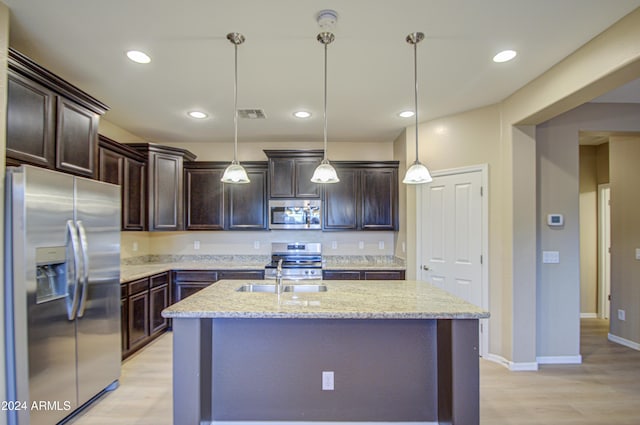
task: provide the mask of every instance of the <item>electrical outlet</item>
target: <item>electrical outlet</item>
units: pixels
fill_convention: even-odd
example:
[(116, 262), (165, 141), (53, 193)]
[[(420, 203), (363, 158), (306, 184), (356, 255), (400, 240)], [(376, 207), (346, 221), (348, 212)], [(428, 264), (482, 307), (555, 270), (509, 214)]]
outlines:
[(406, 251), (406, 243), (404, 242), (402, 242), (402, 252), (405, 253)]
[(331, 244), (331, 249), (335, 249), (334, 250), (338, 248), (338, 246), (337, 241), (332, 241)]
[(139, 248), (138, 243), (139, 242), (133, 242), (132, 248), (134, 252), (137, 252)]
[(385, 245), (384, 241), (379, 241), (378, 246), (379, 250), (384, 250), (385, 246)]
[(625, 310), (621, 309), (618, 309), (618, 319), (625, 322), (626, 318)]
[(200, 241), (198, 240), (194, 240), (193, 246), (194, 250), (199, 250), (200, 248)]
[(359, 241), (358, 244), (358, 248), (360, 249), (364, 249), (364, 241)]
[(255, 250), (260, 249), (260, 241), (254, 241), (254, 242), (253, 246)]
[(322, 389), (323, 391), (327, 390), (332, 391), (334, 390), (334, 372), (332, 371), (323, 371), (322, 374)]

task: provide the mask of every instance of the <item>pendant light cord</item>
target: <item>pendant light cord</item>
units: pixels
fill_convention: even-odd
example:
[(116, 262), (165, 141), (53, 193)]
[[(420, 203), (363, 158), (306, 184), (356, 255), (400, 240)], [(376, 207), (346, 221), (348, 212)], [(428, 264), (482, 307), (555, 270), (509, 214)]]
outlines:
[(237, 162), (237, 151), (238, 129), (238, 110), (237, 105), (238, 93), (238, 74), (237, 70), (238, 54), (238, 44), (234, 42), (234, 129), (235, 127), (234, 136), (234, 163)]
[(326, 42), (324, 45), (324, 160), (327, 160), (328, 155), (327, 154), (327, 51), (328, 45)]
[(418, 160), (418, 90), (417, 67), (417, 42), (413, 43), (414, 51), (414, 94), (415, 94), (414, 99), (414, 105), (415, 127), (415, 151), (416, 163)]

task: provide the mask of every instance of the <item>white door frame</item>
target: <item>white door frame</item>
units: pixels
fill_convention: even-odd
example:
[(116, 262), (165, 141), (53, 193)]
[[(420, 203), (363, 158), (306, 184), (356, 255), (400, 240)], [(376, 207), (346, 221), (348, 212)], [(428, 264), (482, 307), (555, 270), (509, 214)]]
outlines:
[[(489, 189), (488, 191), (489, 183), (488, 163), (470, 166), (434, 171), (430, 172), (433, 177), (437, 177), (475, 172), (481, 172), (483, 196), (481, 197), (482, 207), (482, 242), (481, 251), (483, 268), (482, 269), (481, 284), (482, 304), (481, 306), (484, 310), (489, 311), (489, 244), (488, 240), (489, 228)], [(416, 190), (416, 234), (422, 235), (422, 208), (423, 192), (428, 185), (420, 185), (419, 190)], [(481, 350), (480, 355), (484, 356), (489, 353), (489, 319), (481, 319), (479, 323), (482, 328), (482, 341), (480, 341)], [(415, 262), (416, 268), (415, 273), (417, 280), (421, 275), (421, 261), (423, 250), (422, 241), (420, 236), (416, 237), (416, 255)]]
[(610, 303), (608, 299), (610, 292), (610, 247), (605, 243), (606, 239), (606, 232), (608, 232), (610, 242), (610, 209), (608, 215), (605, 210), (609, 207), (605, 202), (606, 198), (605, 191), (610, 189), (610, 184), (599, 184), (598, 189), (598, 280), (597, 280), (599, 301), (598, 302), (598, 315), (601, 319), (610, 318)]

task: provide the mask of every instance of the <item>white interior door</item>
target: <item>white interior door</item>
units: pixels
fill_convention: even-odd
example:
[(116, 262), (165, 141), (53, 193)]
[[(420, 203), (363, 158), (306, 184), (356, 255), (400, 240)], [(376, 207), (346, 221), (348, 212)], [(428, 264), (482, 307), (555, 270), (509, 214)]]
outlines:
[[(423, 186), (421, 195), (420, 218), (420, 235), (421, 255), (419, 259), (420, 270), (418, 274), (420, 280), (424, 280), (482, 308), (488, 309), (488, 291), (484, 282), (483, 258), (484, 244), (485, 209), (483, 201), (483, 170), (474, 170), (449, 173), (441, 175), (434, 174), (433, 182)], [(481, 354), (486, 346), (486, 333), (482, 330), (488, 325), (484, 319), (481, 323)]]
[(598, 187), (599, 194), (598, 205), (599, 211), (598, 234), (598, 252), (599, 272), (598, 276), (599, 296), (599, 314), (602, 319), (610, 319), (610, 249), (611, 245), (610, 230), (610, 188), (608, 184), (603, 184)]

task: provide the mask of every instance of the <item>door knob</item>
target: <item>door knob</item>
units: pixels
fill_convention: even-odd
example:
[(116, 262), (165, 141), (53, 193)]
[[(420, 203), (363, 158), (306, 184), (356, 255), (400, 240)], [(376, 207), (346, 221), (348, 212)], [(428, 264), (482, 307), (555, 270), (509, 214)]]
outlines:
[(422, 268), (424, 271), (428, 271), (429, 269), (429, 267), (425, 265), (423, 265)]

